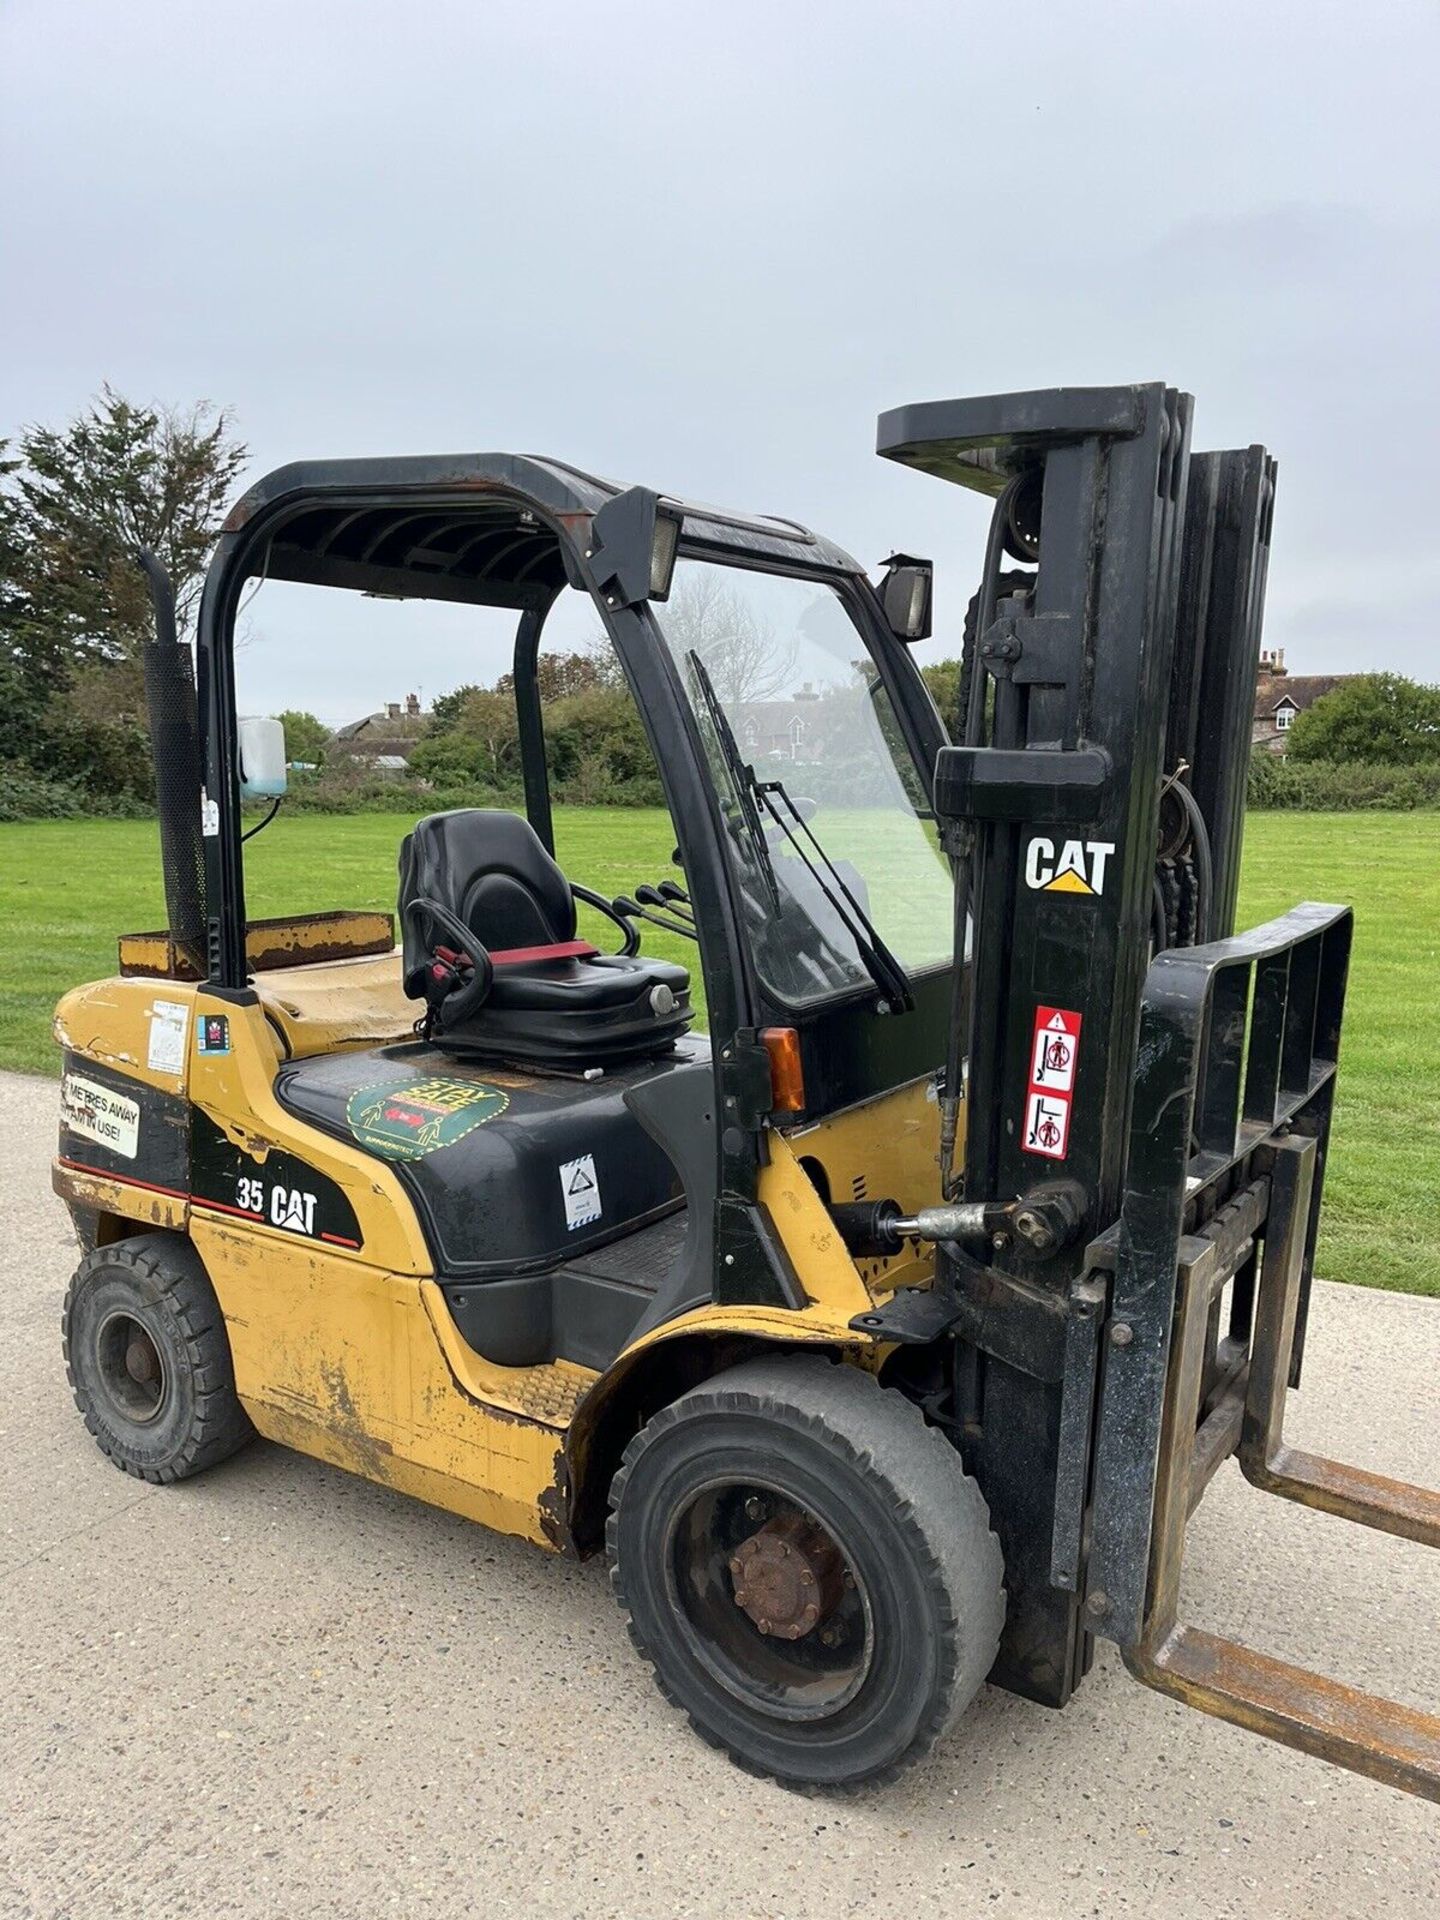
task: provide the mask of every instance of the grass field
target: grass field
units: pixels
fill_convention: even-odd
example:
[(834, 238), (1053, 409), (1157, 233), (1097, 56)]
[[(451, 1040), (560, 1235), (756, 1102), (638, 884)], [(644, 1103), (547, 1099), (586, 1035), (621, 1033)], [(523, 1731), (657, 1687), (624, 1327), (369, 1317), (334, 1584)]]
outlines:
[[(1440, 1296), (1440, 825), (1434, 815), (1319, 815), (1267, 813), (1250, 817), (1241, 902), (1242, 925), (1266, 920), (1303, 898), (1353, 902), (1357, 928), (1320, 1266), (1325, 1276)], [(155, 826), (147, 822), (0, 824), (0, 1066), (53, 1074), (59, 1063), (49, 1037), (50, 1009), (68, 985), (114, 972), (116, 933), (164, 924)], [(393, 908), (401, 816), (299, 817), (281, 820), (247, 850), (249, 910), (256, 916), (328, 906)], [(669, 873), (670, 828), (662, 812), (570, 808), (556, 819), (559, 859), (574, 879), (612, 895)], [(646, 949), (683, 962), (694, 956), (688, 944), (650, 929)]]

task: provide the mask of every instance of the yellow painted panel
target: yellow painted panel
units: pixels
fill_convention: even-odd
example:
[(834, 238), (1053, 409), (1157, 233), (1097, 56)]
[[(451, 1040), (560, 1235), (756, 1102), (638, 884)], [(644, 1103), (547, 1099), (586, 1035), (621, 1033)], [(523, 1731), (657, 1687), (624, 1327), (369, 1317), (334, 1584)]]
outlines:
[(228, 1329), (241, 1397), (266, 1400), (349, 1431), (391, 1438), (409, 1414), (408, 1345), (403, 1321), (407, 1289), (413, 1305), (416, 1282), (321, 1249), (293, 1235), (270, 1235), (247, 1225), (225, 1223), (195, 1211), (191, 1235), (214, 1285)]
[[(57, 1044), (168, 1094), (184, 1094), (193, 1040), (196, 987), (172, 980), (117, 977), (78, 987), (61, 998), (52, 1023)], [(152, 1067), (152, 1026), (157, 1006), (185, 1009), (184, 1048), (175, 1071)]]
[[(459, 1472), (446, 1472), (376, 1444), (358, 1441), (328, 1425), (264, 1402), (246, 1401), (246, 1409), (258, 1431), (267, 1438), (502, 1533), (518, 1536), (552, 1552), (564, 1550), (557, 1529), (547, 1532), (550, 1511), (560, 1505), (554, 1489), (560, 1458), (553, 1435), (538, 1426), (503, 1434), (516, 1456), (502, 1480), (521, 1489), (510, 1493), (504, 1485), (489, 1483), (488, 1449), (476, 1448), (458, 1455)], [(547, 1494), (552, 1505), (540, 1505)]]
[[(553, 1548), (561, 1545), (560, 1436), (555, 1423), (483, 1403), (463, 1390), (447, 1362), (421, 1294), (426, 1283), (314, 1248), (291, 1237), (279, 1239), (196, 1215), (192, 1234), (217, 1291), (234, 1356), (237, 1390), (258, 1430), (274, 1440), (493, 1527)], [(513, 1370), (539, 1377), (560, 1371), (578, 1378), (567, 1390), (564, 1418), (591, 1378), (583, 1369)], [(528, 1390), (535, 1405), (544, 1401), (544, 1381), (533, 1379)]]
[[(939, 1202), (939, 1112), (932, 1079), (928, 1076), (843, 1110), (811, 1126), (790, 1131), (785, 1137), (796, 1159), (817, 1161), (823, 1169), (832, 1202), (895, 1200), (906, 1214)], [(894, 1256), (863, 1258), (855, 1263), (871, 1294), (927, 1283), (934, 1275), (933, 1249), (912, 1242)], [(957, 1153), (963, 1159), (963, 1137)]]
[[(279, 1148), (296, 1153), (343, 1188), (360, 1221), (364, 1254), (347, 1256), (398, 1273), (429, 1273), (432, 1265), (412, 1204), (392, 1166), (293, 1118), (275, 1100), (273, 1083), (278, 1063), (277, 1047), (261, 1006), (238, 1006), (197, 989), (196, 1016), (221, 1012), (229, 1017), (231, 1049), (228, 1054), (193, 1054), (190, 1077), (190, 1097), (234, 1143), (262, 1167), (271, 1150)], [(270, 1244), (278, 1244), (286, 1237), (277, 1232), (265, 1236)]]
[(870, 1308), (873, 1300), (812, 1182), (799, 1163), (787, 1138), (773, 1133), (769, 1139), (769, 1158), (758, 1179), (758, 1198), (769, 1212), (796, 1273), (810, 1300), (832, 1320), (845, 1320)]

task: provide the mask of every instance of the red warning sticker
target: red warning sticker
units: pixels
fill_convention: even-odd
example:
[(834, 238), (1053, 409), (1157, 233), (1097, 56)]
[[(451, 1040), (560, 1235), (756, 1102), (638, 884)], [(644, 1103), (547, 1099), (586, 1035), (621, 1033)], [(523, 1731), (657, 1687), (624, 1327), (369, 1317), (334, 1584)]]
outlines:
[(1040, 1005), (1035, 1014), (1022, 1141), (1023, 1150), (1049, 1159), (1064, 1159), (1068, 1152), (1071, 1107), (1080, 1046), (1081, 1015), (1077, 1012)]

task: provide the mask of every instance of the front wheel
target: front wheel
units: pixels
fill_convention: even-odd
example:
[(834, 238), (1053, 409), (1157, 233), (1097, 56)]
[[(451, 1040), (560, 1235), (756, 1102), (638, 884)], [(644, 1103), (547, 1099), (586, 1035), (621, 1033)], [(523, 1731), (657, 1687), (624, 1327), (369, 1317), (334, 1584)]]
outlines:
[(1004, 1619), (1003, 1564), (983, 1498), (954, 1450), (913, 1405), (857, 1369), (817, 1358), (780, 1356), (747, 1363), (688, 1392), (654, 1417), (629, 1446), (612, 1488), (608, 1540), (612, 1581), (636, 1642), (666, 1695), (686, 1711), (698, 1732), (746, 1768), (791, 1784), (843, 1788), (890, 1777), (923, 1755), (970, 1703), (994, 1660)]

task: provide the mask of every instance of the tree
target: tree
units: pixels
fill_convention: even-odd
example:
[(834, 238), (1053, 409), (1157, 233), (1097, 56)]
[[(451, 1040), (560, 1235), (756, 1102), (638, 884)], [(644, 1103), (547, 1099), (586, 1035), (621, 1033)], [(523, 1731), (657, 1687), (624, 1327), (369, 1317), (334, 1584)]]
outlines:
[(453, 731), (461, 725), (466, 704), (471, 697), (485, 691), (477, 683), (465, 683), (450, 692), (440, 695), (434, 699), (431, 707), (428, 733), (433, 736)]
[(283, 726), (287, 763), (318, 764), (323, 757), (323, 750), (331, 731), (311, 713), (301, 710), (286, 710), (276, 716)]
[(520, 771), (519, 735), (514, 700), (510, 694), (471, 685), (434, 700), (430, 728), (408, 760), (415, 774), (440, 784), (463, 776), (502, 788), (518, 779)]
[(921, 667), (922, 676), (948, 729), (954, 732), (958, 711), (958, 690), (962, 663), (957, 659), (947, 659)]
[(676, 589), (658, 616), (671, 647), (681, 659), (694, 650), (704, 664), (722, 705), (733, 714), (737, 707), (782, 696), (789, 690), (798, 649), (792, 637), (781, 643), (735, 587), (724, 582), (718, 569), (702, 568)]
[(56, 662), (43, 656), (29, 631), (27, 598), (21, 581), (24, 553), (18, 498), (12, 488), (3, 484), (17, 472), (19, 463), (7, 457), (8, 443), (0, 442), (0, 762), (22, 761), (37, 730), (53, 684)]
[(232, 437), (230, 416), (203, 403), (186, 411), (136, 406), (106, 386), (97, 402), (62, 429), (29, 427), (20, 439), (22, 466), (15, 486), (31, 593), (46, 622), (63, 633), (71, 661), (133, 658), (150, 633), (150, 607), (145, 583), (133, 563), (134, 550), (143, 546), (156, 553), (171, 576), (182, 634), (192, 623), (208, 559), (248, 450)]
[(1287, 756), (1298, 762), (1363, 763), (1375, 765), (1417, 765), (1440, 762), (1440, 686), (1424, 685), (1390, 672), (1352, 676), (1296, 717), (1288, 735)]
[(609, 800), (633, 804), (661, 804), (662, 791), (651, 748), (637, 706), (626, 687), (598, 685), (567, 696), (547, 708), (545, 719), (547, 766), (563, 797), (585, 804)]
[(0, 704), (0, 749), (44, 776), (80, 785), (107, 799), (147, 793), (150, 783), (140, 666), (152, 618), (145, 583), (132, 561), (135, 547), (147, 546), (161, 558), (174, 581), (182, 633), (191, 625), (211, 547), (246, 455), (225, 413), (201, 404), (187, 412), (136, 406), (106, 386), (99, 400), (61, 429), (31, 426), (20, 436), (15, 461), (0, 460)]
[[(599, 688), (624, 688), (623, 672), (607, 638), (602, 638), (587, 649), (576, 651), (541, 651), (537, 660), (536, 676), (541, 702), (545, 705)], [(497, 679), (495, 691), (514, 698), (514, 675), (508, 671)]]

